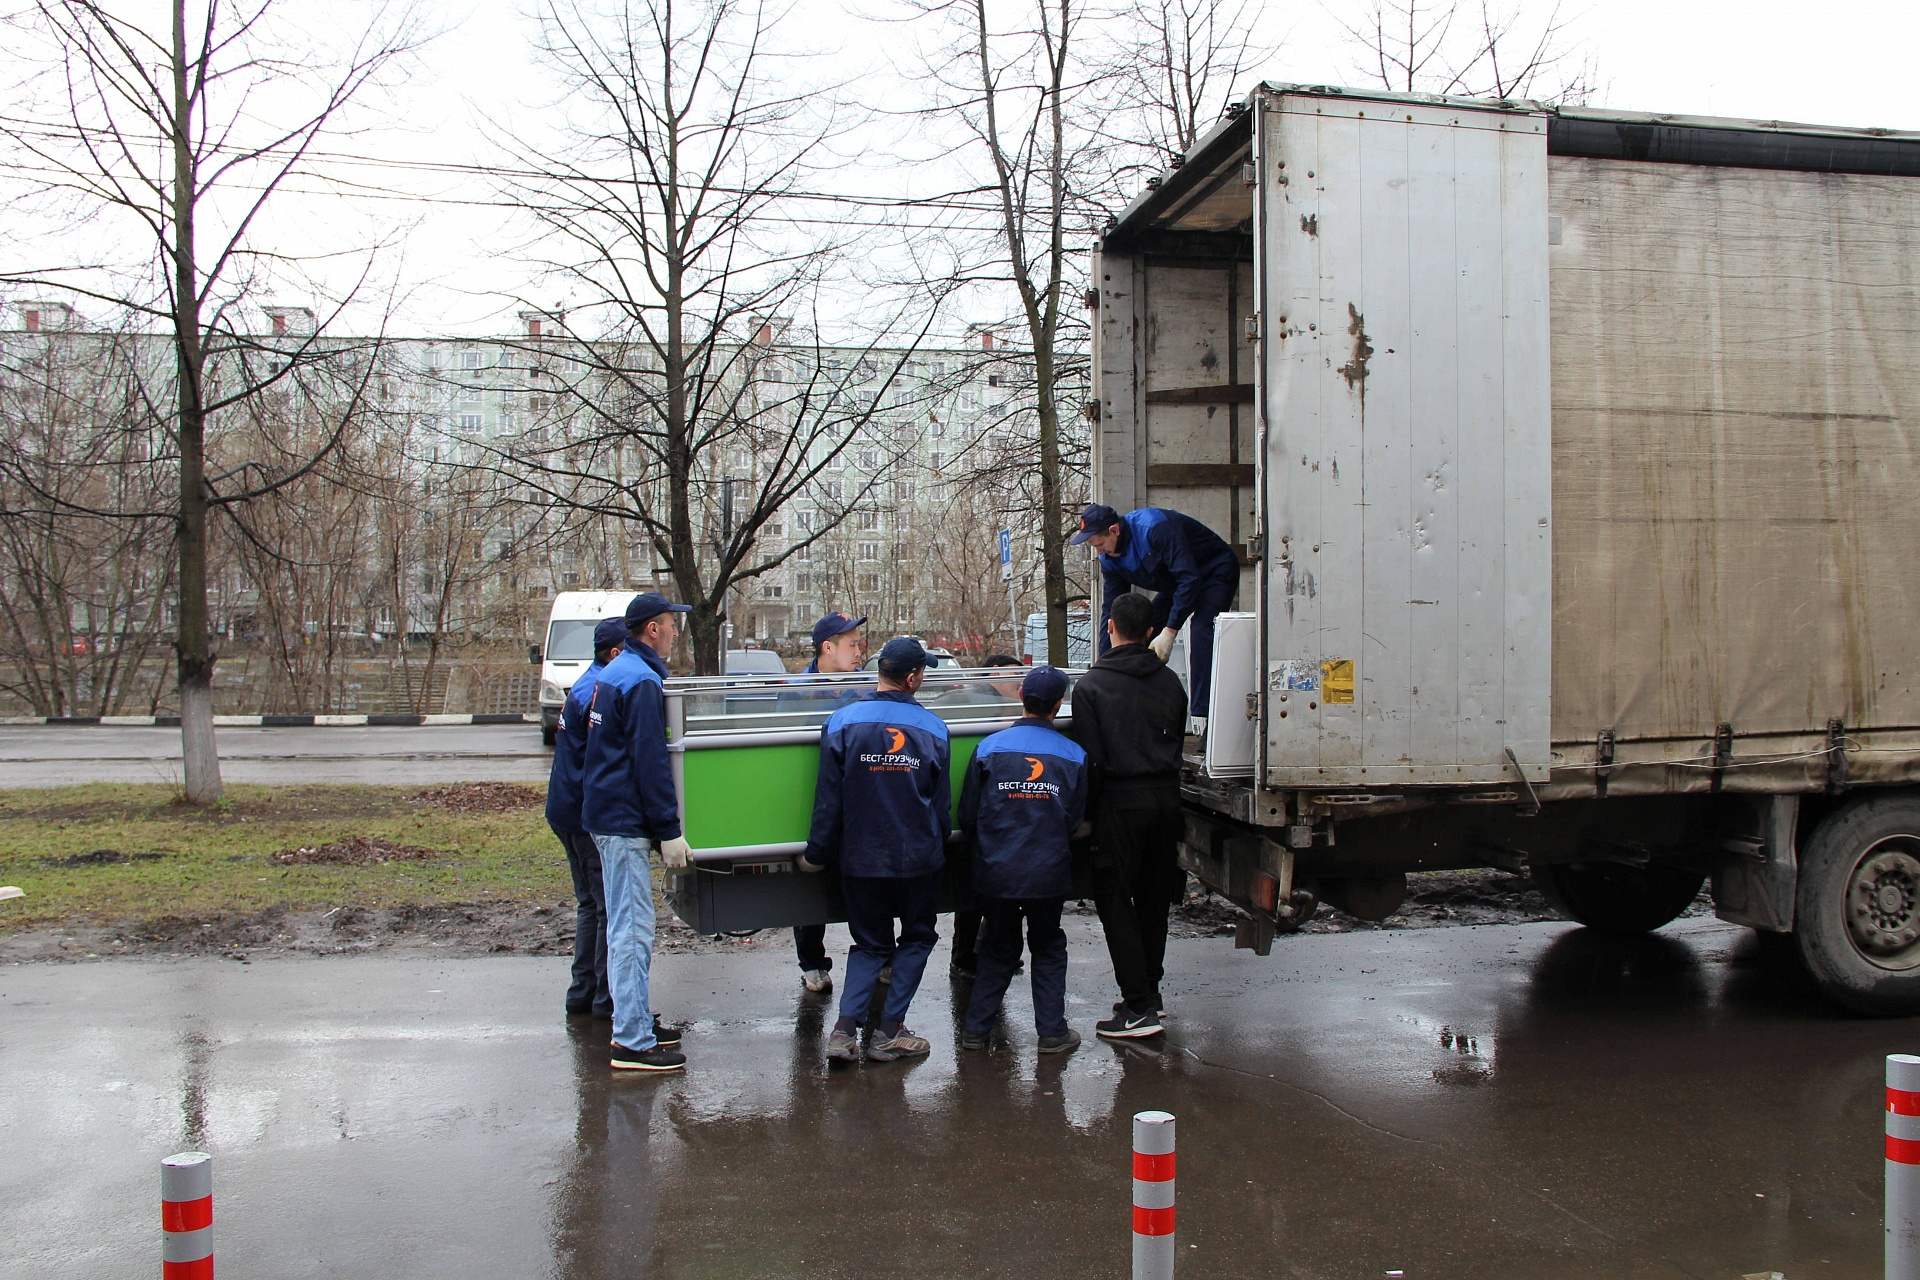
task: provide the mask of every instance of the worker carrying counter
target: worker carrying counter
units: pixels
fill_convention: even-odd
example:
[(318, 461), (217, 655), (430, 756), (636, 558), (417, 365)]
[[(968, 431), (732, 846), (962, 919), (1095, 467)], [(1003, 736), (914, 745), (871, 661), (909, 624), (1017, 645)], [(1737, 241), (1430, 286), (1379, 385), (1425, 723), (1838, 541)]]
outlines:
[(1192, 618), (1188, 647), (1190, 715), (1203, 726), (1209, 691), (1215, 616), (1234, 607), (1240, 572), (1238, 559), (1227, 543), (1200, 522), (1178, 511), (1143, 507), (1122, 516), (1111, 507), (1097, 503), (1086, 506), (1079, 527), (1070, 538), (1070, 545), (1090, 544), (1098, 553), (1103, 579), (1102, 608), (1097, 640), (1101, 654), (1109, 647), (1105, 626), (1116, 598), (1138, 586), (1155, 592), (1149, 646), (1165, 662), (1180, 628)]

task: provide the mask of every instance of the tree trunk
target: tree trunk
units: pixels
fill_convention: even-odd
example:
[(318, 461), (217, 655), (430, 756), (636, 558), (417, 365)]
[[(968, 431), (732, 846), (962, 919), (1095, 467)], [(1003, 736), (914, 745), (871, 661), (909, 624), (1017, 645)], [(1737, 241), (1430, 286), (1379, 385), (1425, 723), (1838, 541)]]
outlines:
[(204, 471), (205, 401), (197, 274), (194, 252), (194, 205), (197, 179), (192, 152), (193, 137), (187, 83), (184, 0), (172, 0), (174, 106), (171, 139), (175, 171), (172, 197), (175, 343), (177, 359), (178, 435), (180, 458), (180, 492), (177, 537), (179, 568), (176, 644), (181, 720), (185, 798), (191, 804), (211, 804), (221, 799), (221, 776), (214, 733), (211, 683), (214, 664), (207, 603), (207, 495)]

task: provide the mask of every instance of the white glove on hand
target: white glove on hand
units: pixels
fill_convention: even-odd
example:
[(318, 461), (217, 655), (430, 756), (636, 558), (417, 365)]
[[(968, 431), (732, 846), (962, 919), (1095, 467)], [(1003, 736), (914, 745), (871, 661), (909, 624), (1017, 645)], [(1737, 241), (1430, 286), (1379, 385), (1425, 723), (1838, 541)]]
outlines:
[(804, 873), (817, 873), (824, 870), (824, 863), (815, 863), (808, 860), (804, 853), (796, 855), (795, 864), (797, 871)]
[(1150, 643), (1150, 648), (1163, 663), (1169, 660), (1176, 633), (1170, 629), (1162, 628)]
[(677, 837), (660, 843), (663, 865), (669, 869), (686, 869), (690, 864), (690, 846), (683, 837)]

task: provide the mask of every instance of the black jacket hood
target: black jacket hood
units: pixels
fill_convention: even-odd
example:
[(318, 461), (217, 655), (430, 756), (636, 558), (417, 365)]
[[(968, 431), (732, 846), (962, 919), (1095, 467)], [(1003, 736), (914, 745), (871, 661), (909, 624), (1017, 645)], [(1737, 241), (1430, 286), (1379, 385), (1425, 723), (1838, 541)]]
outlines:
[(1093, 669), (1110, 671), (1141, 680), (1149, 679), (1156, 670), (1165, 670), (1165, 665), (1144, 641), (1115, 646), (1099, 658)]

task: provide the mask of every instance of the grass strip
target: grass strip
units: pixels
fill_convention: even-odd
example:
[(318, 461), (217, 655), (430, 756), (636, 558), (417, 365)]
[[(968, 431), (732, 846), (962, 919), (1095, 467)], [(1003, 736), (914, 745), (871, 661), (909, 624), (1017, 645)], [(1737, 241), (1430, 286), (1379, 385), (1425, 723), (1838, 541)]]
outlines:
[[(66, 788), (0, 790), (0, 884), (23, 888), (25, 897), (0, 902), (0, 933), (63, 924), (254, 911), (277, 906), (323, 910), (346, 903), (370, 907), (491, 902), (549, 903), (572, 896), (564, 854), (538, 806), (463, 812), (459, 795), (424, 798), (422, 787), (313, 785), (292, 787), (229, 784), (222, 804), (202, 810), (180, 804), (170, 785), (91, 784)], [(355, 840), (379, 839), (435, 851), (436, 856), (362, 863), (320, 862), (282, 866), (273, 854)]]

